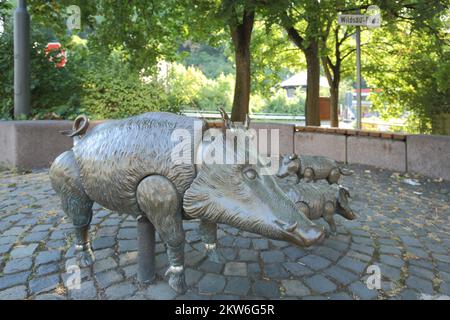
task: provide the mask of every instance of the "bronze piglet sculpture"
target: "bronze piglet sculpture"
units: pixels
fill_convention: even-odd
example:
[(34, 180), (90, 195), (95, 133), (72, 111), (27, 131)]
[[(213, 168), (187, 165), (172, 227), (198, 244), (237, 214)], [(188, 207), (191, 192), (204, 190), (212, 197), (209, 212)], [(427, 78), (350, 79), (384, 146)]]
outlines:
[[(200, 219), (200, 232), (209, 258), (216, 261), (222, 259), (216, 249), (217, 223), (227, 224), (243, 230), (275, 239), (288, 241), (298, 246), (308, 246), (321, 241), (324, 237), (324, 230), (302, 215), (277, 184), (273, 176), (262, 174), (263, 166), (260, 161), (256, 163), (237, 163), (225, 164), (196, 161), (187, 162), (174, 161), (172, 157), (180, 142), (172, 136), (178, 130), (183, 130), (194, 137), (199, 122), (200, 139), (192, 139), (189, 146), (194, 158), (202, 158), (209, 147), (217, 145), (234, 146), (234, 140), (223, 132), (214, 139), (204, 139), (211, 135), (206, 123), (200, 120), (168, 113), (148, 113), (126, 119), (111, 121), (98, 125), (77, 140), (72, 149), (61, 154), (53, 163), (49, 172), (53, 188), (60, 197), (63, 209), (74, 223), (82, 264), (91, 264), (94, 258), (88, 232), (92, 216), (92, 207), (95, 202), (106, 208), (122, 214), (148, 218), (166, 245), (170, 267), (167, 272), (170, 286), (180, 293), (186, 290), (184, 274), (184, 248), (185, 238), (182, 219)], [(238, 146), (234, 154), (247, 154), (251, 151)], [(229, 123), (228, 116), (224, 116), (225, 124)]]
[(280, 167), (277, 175), (279, 178), (283, 178), (289, 175), (296, 175), (299, 180), (303, 178), (306, 182), (315, 181), (321, 179), (326, 179), (330, 184), (338, 182), (341, 175), (351, 175), (353, 172), (340, 168), (335, 161), (326, 157), (321, 156), (299, 155), (293, 154), (291, 155), (284, 155), (281, 160)]
[(349, 220), (353, 220), (356, 217), (348, 203), (348, 199), (350, 196), (348, 190), (341, 186), (335, 184), (331, 185), (325, 182), (290, 184), (281, 182), (280, 185), (289, 197), (296, 205), (300, 212), (307, 216), (311, 220), (322, 218), (328, 223), (332, 234), (336, 234), (336, 226), (334, 218), (334, 214), (336, 213)]

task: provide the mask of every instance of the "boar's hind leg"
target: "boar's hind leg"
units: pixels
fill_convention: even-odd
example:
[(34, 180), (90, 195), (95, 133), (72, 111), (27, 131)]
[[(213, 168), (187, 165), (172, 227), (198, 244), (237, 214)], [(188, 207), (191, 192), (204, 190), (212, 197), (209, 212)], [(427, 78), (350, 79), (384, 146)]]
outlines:
[(92, 217), (92, 211), (93, 201), (89, 198), (85, 192), (81, 182), (79, 170), (72, 151), (67, 151), (60, 155), (53, 163), (49, 173), (53, 188), (57, 192), (60, 197), (63, 211), (70, 217), (75, 228), (75, 232), (77, 240), (76, 249), (81, 255), (79, 258), (81, 266), (87, 266), (93, 263), (94, 259), (89, 237), (89, 227)]
[(137, 200), (140, 208), (152, 223), (167, 247), (167, 253), (170, 266), (166, 273), (169, 277), (169, 285), (176, 291), (182, 293), (186, 292), (186, 286), (184, 272), (184, 244), (185, 238), (182, 224), (181, 203), (178, 193), (173, 183), (163, 176), (157, 175), (153, 175), (145, 178), (139, 183), (137, 190)]
[(201, 220), (200, 224), (199, 229), (204, 245), (205, 245), (206, 253), (210, 261), (218, 263), (224, 263), (225, 260), (220, 253), (217, 248), (217, 223), (209, 221)]

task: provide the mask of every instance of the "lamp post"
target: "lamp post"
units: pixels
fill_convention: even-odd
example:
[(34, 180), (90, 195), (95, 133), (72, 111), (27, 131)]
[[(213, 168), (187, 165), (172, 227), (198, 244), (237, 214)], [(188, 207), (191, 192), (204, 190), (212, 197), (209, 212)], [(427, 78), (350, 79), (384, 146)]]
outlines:
[(26, 116), (30, 114), (30, 18), (26, 8), (26, 0), (18, 0), (18, 5), (14, 14), (14, 117), (19, 118), (24, 115)]

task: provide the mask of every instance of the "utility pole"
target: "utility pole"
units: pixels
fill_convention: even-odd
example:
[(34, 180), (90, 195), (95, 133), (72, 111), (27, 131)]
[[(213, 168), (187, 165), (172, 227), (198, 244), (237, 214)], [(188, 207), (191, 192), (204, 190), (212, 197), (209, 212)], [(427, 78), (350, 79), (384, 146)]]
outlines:
[(30, 113), (30, 18), (26, 6), (26, 0), (18, 0), (18, 5), (14, 14), (14, 116), (16, 119), (22, 116), (28, 116)]

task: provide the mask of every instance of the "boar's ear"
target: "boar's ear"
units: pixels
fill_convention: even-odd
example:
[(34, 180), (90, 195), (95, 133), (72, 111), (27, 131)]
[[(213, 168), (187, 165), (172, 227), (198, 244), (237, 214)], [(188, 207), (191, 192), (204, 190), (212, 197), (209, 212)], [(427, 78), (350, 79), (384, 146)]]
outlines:
[(245, 131), (246, 130), (248, 130), (250, 125), (250, 118), (248, 112), (245, 117), (244, 124)]
[(222, 108), (220, 108), (218, 109), (221, 115), (222, 119), (224, 122), (224, 129), (230, 129), (231, 127), (231, 121), (228, 115), (224, 109)]

